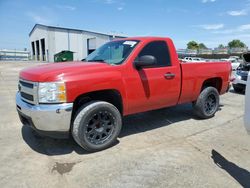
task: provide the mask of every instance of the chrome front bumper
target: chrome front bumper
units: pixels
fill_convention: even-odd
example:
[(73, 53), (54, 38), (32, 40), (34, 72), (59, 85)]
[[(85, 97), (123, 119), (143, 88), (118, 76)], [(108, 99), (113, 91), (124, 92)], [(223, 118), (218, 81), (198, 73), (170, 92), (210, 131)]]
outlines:
[(21, 120), (23, 124), (27, 124), (39, 132), (39, 131), (44, 132), (69, 132), (70, 128), (72, 110), (73, 106), (73, 103), (55, 104), (45, 104), (33, 105), (23, 101), (19, 92), (17, 92), (16, 96), (16, 100), (17, 110)]

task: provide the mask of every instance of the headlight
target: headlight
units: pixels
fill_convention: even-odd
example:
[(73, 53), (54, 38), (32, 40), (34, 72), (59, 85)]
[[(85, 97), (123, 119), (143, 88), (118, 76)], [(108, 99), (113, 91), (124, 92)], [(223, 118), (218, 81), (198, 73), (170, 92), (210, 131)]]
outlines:
[(39, 83), (38, 90), (38, 95), (39, 103), (61, 103), (66, 102), (66, 90), (65, 83), (63, 82), (49, 82), (45, 83)]

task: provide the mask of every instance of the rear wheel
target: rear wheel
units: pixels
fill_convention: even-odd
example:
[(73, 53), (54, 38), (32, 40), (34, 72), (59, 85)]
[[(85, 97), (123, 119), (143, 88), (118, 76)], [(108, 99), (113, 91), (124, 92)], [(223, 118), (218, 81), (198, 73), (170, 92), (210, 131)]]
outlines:
[(73, 123), (72, 132), (73, 137), (76, 142), (87, 151), (97, 151), (105, 149), (109, 147), (114, 143), (118, 136), (120, 132), (122, 126), (122, 122), (121, 115), (117, 108), (111, 104), (106, 102), (98, 101), (93, 101), (86, 104), (81, 108), (77, 112)]
[(196, 102), (193, 103), (194, 113), (199, 117), (203, 119), (212, 118), (218, 109), (219, 105), (219, 94), (216, 88), (212, 87), (207, 87), (201, 92)]

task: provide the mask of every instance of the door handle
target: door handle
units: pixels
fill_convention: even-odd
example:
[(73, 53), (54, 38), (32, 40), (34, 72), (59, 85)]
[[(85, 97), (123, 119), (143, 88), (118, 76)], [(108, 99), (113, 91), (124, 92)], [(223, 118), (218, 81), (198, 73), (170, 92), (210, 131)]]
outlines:
[(175, 74), (171, 73), (167, 73), (163, 76), (167, 79), (173, 79), (175, 76)]

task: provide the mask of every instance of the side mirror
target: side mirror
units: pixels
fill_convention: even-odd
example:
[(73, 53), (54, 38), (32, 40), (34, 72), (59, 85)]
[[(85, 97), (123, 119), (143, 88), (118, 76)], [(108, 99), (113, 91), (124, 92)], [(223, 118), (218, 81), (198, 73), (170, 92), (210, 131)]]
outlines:
[(151, 55), (143, 55), (145, 56), (138, 57), (134, 62), (135, 67), (139, 69), (145, 67), (149, 67), (155, 65), (156, 65), (157, 61), (155, 57)]

